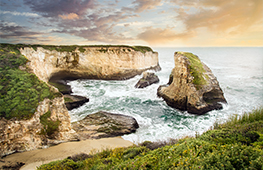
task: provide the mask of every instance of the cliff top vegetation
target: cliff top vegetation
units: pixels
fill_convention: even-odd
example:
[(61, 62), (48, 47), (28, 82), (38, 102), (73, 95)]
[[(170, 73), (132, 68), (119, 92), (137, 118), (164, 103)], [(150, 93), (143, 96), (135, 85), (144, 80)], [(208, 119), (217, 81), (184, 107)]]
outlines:
[(188, 59), (190, 63), (189, 67), (190, 71), (190, 74), (194, 77), (193, 82), (196, 86), (198, 88), (202, 85), (208, 84), (207, 83), (206, 79), (208, 79), (208, 76), (203, 74), (206, 72), (201, 61), (200, 60), (197, 56), (191, 53), (187, 52), (178, 52), (176, 53), (181, 54), (188, 58)]
[(45, 165), (40, 166), (38, 170), (65, 169), (95, 169), (163, 169), (199, 169), (203, 170), (208, 169), (263, 169), (263, 106), (239, 118), (235, 117), (232, 118), (224, 124), (215, 124), (214, 129), (208, 131), (201, 135), (196, 134), (196, 137), (187, 137), (177, 140), (171, 140), (171, 142), (151, 142), (147, 141), (137, 146), (134, 146), (127, 148), (107, 149), (97, 154), (81, 154), (73, 156), (63, 160), (55, 161)]
[(29, 68), (27, 68), (26, 64), (28, 61), (26, 57), (21, 54), (16, 45), (4, 44), (0, 44), (0, 117), (3, 117), (7, 119), (15, 118), (19, 120), (20, 119), (28, 119), (32, 117), (36, 110), (38, 104), (46, 98), (53, 98), (60, 95), (60, 93), (54, 93), (47, 84), (39, 80), (37, 76), (30, 72)]
[(22, 48), (23, 50), (26, 46), (27, 47), (33, 48), (36, 52), (38, 47), (41, 47), (47, 50), (53, 51), (54, 50), (60, 52), (72, 52), (76, 50), (77, 49), (77, 47), (80, 52), (85, 52), (85, 48), (93, 47), (100, 48), (102, 48), (98, 51), (104, 52), (106, 52), (104, 51), (111, 47), (126, 48), (131, 49), (135, 51), (139, 51), (143, 53), (148, 52), (153, 52), (153, 51), (150, 47), (144, 46), (137, 46), (119, 45), (80, 45), (60, 45), (62, 46), (54, 45), (50, 45), (30, 44), (2, 44), (0, 45), (4, 47), (8, 46), (12, 46), (12, 48), (16, 51)]

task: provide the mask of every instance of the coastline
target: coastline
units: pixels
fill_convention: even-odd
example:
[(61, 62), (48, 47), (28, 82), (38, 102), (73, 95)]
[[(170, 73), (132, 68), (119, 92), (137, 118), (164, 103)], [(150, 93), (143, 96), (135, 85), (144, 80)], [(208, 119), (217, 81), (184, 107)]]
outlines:
[[(80, 141), (74, 142), (70, 142), (62, 143), (58, 145), (52, 146), (48, 148), (29, 151), (20, 153), (16, 153), (2, 158), (3, 161), (8, 162), (22, 162), (26, 164), (20, 168), (22, 169), (20, 170), (34, 170), (39, 166), (53, 161), (60, 160), (64, 159), (70, 156), (72, 156), (76, 154), (84, 153), (88, 154), (93, 153), (93, 154), (102, 150), (107, 149), (111, 149), (121, 147), (128, 147), (133, 145), (133, 143), (124, 139), (120, 137), (116, 137), (112, 138), (91, 139)], [(0, 168), (4, 165), (1, 160), (0, 164)]]

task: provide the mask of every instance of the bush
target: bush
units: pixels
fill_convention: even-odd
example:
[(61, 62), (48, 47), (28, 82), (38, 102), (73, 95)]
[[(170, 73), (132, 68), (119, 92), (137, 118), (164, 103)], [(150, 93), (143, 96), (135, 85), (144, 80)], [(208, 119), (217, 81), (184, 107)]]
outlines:
[(44, 127), (41, 132), (41, 134), (47, 135), (48, 137), (52, 137), (52, 136), (58, 129), (60, 122), (59, 120), (55, 121), (53, 121), (50, 119), (51, 113), (49, 110), (48, 112), (47, 112), (41, 116), (40, 117), (40, 122)]
[(0, 117), (4, 117), (7, 119), (15, 118), (20, 119), (28, 119), (32, 117), (35, 112), (38, 105), (44, 98), (48, 98), (52, 99), (60, 94), (53, 93), (46, 83), (39, 80), (36, 75), (29, 72), (30, 71), (27, 67), (26, 64), (28, 60), (20, 54), (19, 50), (17, 50), (17, 46), (13, 45), (5, 45), (1, 44), (0, 47), (0, 101), (1, 105), (0, 110)]

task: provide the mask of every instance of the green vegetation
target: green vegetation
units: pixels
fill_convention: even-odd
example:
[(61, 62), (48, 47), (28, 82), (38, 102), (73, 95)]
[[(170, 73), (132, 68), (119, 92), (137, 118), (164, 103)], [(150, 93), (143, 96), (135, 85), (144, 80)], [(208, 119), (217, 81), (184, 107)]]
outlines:
[(27, 44), (15, 44), (17, 45), (9, 44), (2, 44), (0, 45), (4, 48), (7, 47), (11, 47), (16, 53), (20, 53), (19, 50), (20, 49), (22, 48), (23, 49), (26, 47), (32, 48), (36, 51), (37, 51), (37, 47), (41, 47), (47, 50), (53, 51), (54, 50), (60, 52), (74, 52), (78, 47), (78, 49), (80, 52), (84, 52), (86, 51), (85, 47), (98, 47), (102, 48), (98, 51), (106, 53), (107, 52), (109, 47), (123, 47), (128, 48), (129, 53), (131, 50), (129, 49), (133, 49), (135, 51), (139, 51), (143, 53), (148, 52), (148, 51), (153, 52), (153, 51), (150, 47), (144, 46), (137, 46), (119, 45), (85, 45), (81, 46), (77, 45), (64, 45), (60, 46), (52, 45), (45, 45), (33, 44), (35, 45)]
[(92, 170), (101, 169), (167, 169), (221, 169), (254, 169), (256, 170), (263, 169), (263, 109), (262, 107), (237, 119), (230, 119), (227, 123), (220, 125), (216, 125), (215, 129), (208, 131), (202, 135), (198, 135), (194, 138), (187, 137), (179, 140), (175, 140), (170, 143), (154, 143), (147, 141), (140, 145), (127, 148), (108, 149), (96, 154), (90, 155), (82, 154), (73, 156), (66, 159), (53, 162), (39, 167), (38, 170), (65, 169), (94, 169)]
[[(127, 48), (129, 49), (127, 49), (130, 53), (132, 48), (135, 51), (139, 51), (143, 53), (149, 52), (153, 52), (153, 51), (150, 47), (144, 46), (134, 46), (118, 45), (92, 45), (87, 47), (101, 47), (101, 49), (97, 50), (104, 53), (106, 53), (108, 50), (108, 48), (113, 47)], [(121, 50), (124, 52), (127, 50), (123, 49)]]
[(47, 112), (41, 116), (40, 117), (40, 122), (44, 127), (41, 132), (41, 134), (48, 135), (46, 136), (51, 137), (58, 129), (60, 122), (59, 120), (55, 121), (50, 120), (51, 112), (49, 111)]
[(185, 52), (178, 52), (178, 53), (183, 55), (187, 57), (190, 63), (189, 67), (191, 75), (194, 77), (193, 82), (193, 84), (195, 84), (198, 90), (200, 86), (203, 85), (207, 84), (207, 82), (204, 77), (205, 76), (208, 80), (208, 76), (203, 74), (206, 72), (199, 58), (195, 55), (191, 53)]
[(74, 102), (74, 100), (70, 99), (72, 98), (66, 97), (64, 95), (64, 101), (67, 102)]
[(20, 119), (28, 119), (32, 117), (40, 101), (44, 101), (44, 98), (49, 98), (51, 99), (61, 94), (53, 93), (46, 83), (41, 81), (27, 68), (26, 63), (29, 61), (22, 55), (21, 55), (16, 45), (4, 44), (0, 44), (0, 105), (0, 117), (4, 117), (7, 119), (15, 118)]

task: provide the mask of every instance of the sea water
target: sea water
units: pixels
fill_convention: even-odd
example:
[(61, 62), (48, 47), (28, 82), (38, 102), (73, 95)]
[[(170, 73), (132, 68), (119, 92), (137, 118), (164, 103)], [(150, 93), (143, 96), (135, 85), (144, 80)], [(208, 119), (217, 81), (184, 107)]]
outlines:
[[(69, 111), (73, 122), (82, 119), (87, 115), (100, 111), (104, 111), (132, 116), (138, 121), (139, 127), (136, 133), (122, 136), (125, 139), (137, 143), (145, 141), (158, 141), (167, 140), (171, 138), (179, 138), (187, 136), (193, 136), (197, 133), (200, 134), (212, 127), (215, 122), (221, 123), (225, 121), (231, 116), (236, 114), (240, 115), (253, 109), (263, 105), (263, 47), (234, 47), (180, 48), (154, 48), (159, 54), (159, 62), (162, 70), (156, 73), (160, 80), (159, 84), (154, 84), (143, 89), (138, 89), (134, 87), (137, 82), (142, 76), (140, 75), (128, 80), (120, 81), (88, 80), (78, 80), (68, 83), (72, 86), (73, 94), (89, 97), (90, 101), (79, 108)], [(177, 110), (170, 107), (165, 103), (163, 99), (157, 97), (157, 88), (161, 85), (168, 84), (169, 76), (174, 66), (174, 51), (190, 52), (198, 56), (212, 71), (217, 78), (224, 93), (224, 95), (228, 103), (223, 105), (223, 109), (211, 111), (204, 115), (198, 116)]]

